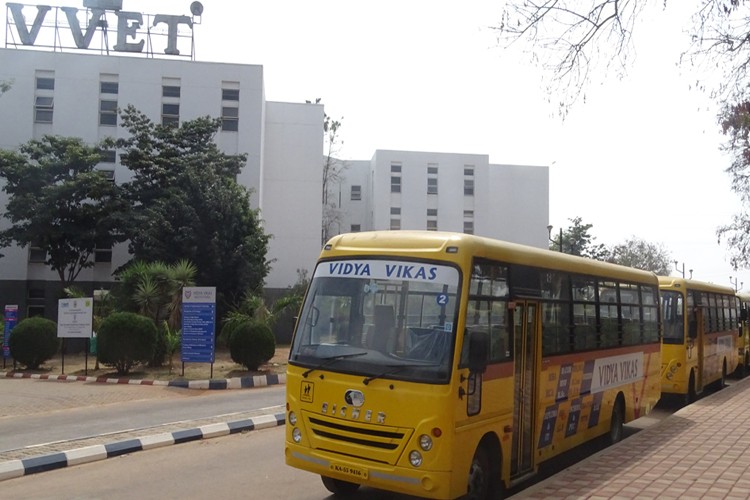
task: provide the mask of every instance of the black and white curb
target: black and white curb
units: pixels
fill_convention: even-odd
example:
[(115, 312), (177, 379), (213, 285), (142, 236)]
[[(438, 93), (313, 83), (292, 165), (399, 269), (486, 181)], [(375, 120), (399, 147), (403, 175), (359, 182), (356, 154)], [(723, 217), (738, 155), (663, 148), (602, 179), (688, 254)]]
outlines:
[(204, 439), (218, 437), (248, 431), (281, 426), (285, 424), (285, 413), (276, 413), (230, 422), (210, 424), (195, 428), (146, 436), (139, 438), (104, 444), (94, 445), (63, 452), (59, 452), (23, 459), (0, 462), (0, 481), (23, 476), (101, 460), (139, 451)]
[(220, 390), (225, 389), (240, 389), (285, 384), (286, 380), (286, 374), (273, 374), (239, 377), (224, 379), (196, 380), (174, 380), (170, 381), (133, 379), (126, 377), (117, 378), (107, 377), (93, 377), (70, 375), (64, 375), (36, 374), (24, 372), (14, 372), (0, 372), (0, 378), (15, 378), (60, 381), (73, 381), (133, 385), (146, 385), (176, 387), (192, 389)]

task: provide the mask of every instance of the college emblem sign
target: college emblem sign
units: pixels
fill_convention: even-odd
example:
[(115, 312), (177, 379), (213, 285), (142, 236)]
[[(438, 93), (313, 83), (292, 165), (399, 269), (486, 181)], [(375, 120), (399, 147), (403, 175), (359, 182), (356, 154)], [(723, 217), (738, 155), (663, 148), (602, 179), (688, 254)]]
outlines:
[[(29, 5), (18, 3), (6, 3), (6, 46), (28, 46), (61, 49), (110, 51), (109, 42), (110, 34), (116, 41), (112, 51), (130, 53), (145, 53), (151, 56), (161, 53), (170, 56), (193, 56), (193, 26), (200, 23), (203, 6), (197, 1), (190, 6), (192, 16), (160, 14), (153, 15), (122, 10), (123, 0), (83, 0), (84, 10), (73, 7), (54, 7), (46, 5)], [(153, 45), (155, 41), (160, 41), (158, 48)]]

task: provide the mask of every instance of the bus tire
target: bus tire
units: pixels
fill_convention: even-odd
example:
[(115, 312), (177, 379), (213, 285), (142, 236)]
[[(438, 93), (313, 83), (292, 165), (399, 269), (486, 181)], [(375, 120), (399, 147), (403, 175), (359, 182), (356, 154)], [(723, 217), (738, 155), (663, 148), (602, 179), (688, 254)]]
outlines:
[(498, 476), (500, 468), (492, 463), (491, 448), (486, 442), (480, 444), (477, 449), (472, 460), (467, 481), (467, 494), (462, 498), (465, 500), (486, 500), (502, 498), (502, 490)]
[(346, 497), (350, 496), (357, 492), (360, 486), (359, 484), (349, 482), (324, 476), (321, 476), (322, 482), (327, 490), (337, 496)]
[(609, 441), (610, 444), (614, 444), (622, 440), (623, 436), (623, 429), (625, 418), (625, 406), (623, 396), (618, 394), (614, 405), (610, 422)]
[(697, 399), (697, 394), (695, 378), (695, 374), (692, 369), (690, 373), (688, 387), (686, 397), (686, 404), (690, 404), (694, 403)]

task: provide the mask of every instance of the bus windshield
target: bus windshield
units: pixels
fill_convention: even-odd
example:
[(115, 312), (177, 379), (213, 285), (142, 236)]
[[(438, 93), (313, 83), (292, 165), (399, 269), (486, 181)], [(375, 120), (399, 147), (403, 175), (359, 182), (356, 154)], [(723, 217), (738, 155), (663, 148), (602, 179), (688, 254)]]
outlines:
[(450, 375), (458, 307), (459, 271), (454, 267), (423, 262), (400, 260), (349, 259), (325, 261), (318, 264), (302, 307), (290, 354), (290, 363), (309, 368), (306, 373), (322, 369), (364, 376), (365, 384), (380, 378), (409, 380), (432, 383), (447, 383)]

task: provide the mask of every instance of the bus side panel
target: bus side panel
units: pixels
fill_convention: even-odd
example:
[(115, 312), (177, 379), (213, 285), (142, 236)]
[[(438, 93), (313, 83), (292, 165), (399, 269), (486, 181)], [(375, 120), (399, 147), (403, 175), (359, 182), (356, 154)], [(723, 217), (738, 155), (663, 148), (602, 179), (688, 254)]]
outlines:
[(655, 406), (660, 397), (660, 373), (661, 357), (658, 343), (639, 346), (587, 353), (549, 357), (543, 360), (540, 381), (539, 405), (537, 411), (537, 462), (541, 462), (608, 432), (614, 404), (618, 394), (622, 393), (625, 401), (626, 422), (645, 415)]
[(662, 344), (661, 348), (662, 358), (662, 384), (661, 389), (664, 394), (686, 395), (688, 391), (689, 376), (692, 371), (696, 371), (698, 366), (698, 352), (697, 347), (689, 340), (687, 346), (682, 344), (677, 345), (673, 344)]
[(704, 377), (703, 381), (704, 385), (719, 381), (721, 379), (724, 367), (724, 361), (726, 361), (726, 372), (729, 373), (737, 366), (737, 334), (733, 331), (723, 331), (705, 335), (704, 352)]

